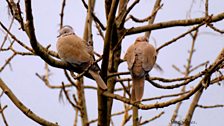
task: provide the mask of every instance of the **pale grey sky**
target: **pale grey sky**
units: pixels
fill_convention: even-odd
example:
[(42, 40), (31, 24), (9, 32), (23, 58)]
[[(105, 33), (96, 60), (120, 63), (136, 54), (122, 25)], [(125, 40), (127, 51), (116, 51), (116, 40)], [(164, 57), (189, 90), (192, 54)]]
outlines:
[[(44, 74), (44, 61), (38, 57), (28, 57), (18, 56), (11, 61), (13, 71), (7, 66), (5, 70), (0, 75), (9, 87), (22, 102), (34, 112), (46, 119), (53, 122), (57, 122), (62, 126), (70, 126), (73, 124), (75, 113), (67, 101), (60, 104), (58, 98), (59, 90), (46, 87), (42, 81), (35, 76), (35, 73)], [(33, 0), (32, 3), (37, 39), (43, 46), (52, 45), (50, 49), (55, 50), (55, 45), (57, 38), (60, 18), (59, 15), (62, 1), (58, 0), (50, 0), (46, 1), (40, 0)], [(191, 39), (189, 35), (179, 40), (174, 44), (163, 49), (159, 53), (157, 62), (164, 70), (163, 74), (153, 69), (150, 73), (151, 76), (155, 76), (171, 78), (182, 76), (171, 67), (174, 64), (182, 69), (186, 62), (188, 56), (187, 52), (191, 45)], [(197, 65), (208, 60), (211, 62), (215, 59), (219, 52), (224, 46), (224, 36), (214, 32), (210, 29), (204, 27), (200, 29), (200, 34), (196, 43), (196, 51), (193, 57), (193, 64)], [(190, 18), (187, 14), (191, 5), (192, 0), (165, 0), (162, 8), (157, 15), (155, 22)], [(86, 14), (86, 10), (83, 6), (81, 0), (67, 0), (65, 11), (64, 24), (71, 25), (79, 36), (83, 35), (84, 25)], [(213, 125), (220, 126), (224, 124), (223, 118), (224, 114), (223, 108), (208, 109), (208, 110), (197, 108), (192, 120), (198, 123), (192, 126), (208, 126)], [(7, 120), (10, 126), (37, 126), (39, 125), (28, 118), (20, 111), (14, 105), (5, 94), (0, 100), (2, 105), (9, 105), (4, 112)], [(150, 40), (153, 44), (156, 40), (157, 47), (186, 31), (190, 27), (176, 27), (174, 28), (168, 28), (161, 30), (157, 30), (153, 31)], [(202, 96), (199, 103), (205, 105), (224, 104), (224, 94), (223, 96), (224, 87), (216, 85), (208, 88)], [(149, 124), (159, 126), (169, 125), (168, 124), (175, 106), (173, 105), (162, 109), (154, 110), (139, 110), (143, 120), (148, 119), (163, 111), (166, 113), (158, 119)], [(147, 17), (151, 12), (153, 4), (155, 0), (141, 0), (131, 13), (135, 16), (141, 18)], [(96, 91), (86, 90), (87, 109), (89, 116), (89, 120), (97, 118), (97, 96)], [(145, 93), (143, 97), (150, 97), (177, 92), (180, 90), (164, 90), (155, 88), (146, 81)], [(66, 80), (61, 69), (54, 68), (50, 67), (51, 72), (50, 83), (57, 85)], [(224, 12), (224, 1), (218, 0), (209, 0), (209, 10), (210, 14), (216, 14)], [(196, 0), (190, 13), (192, 18), (204, 16), (204, 4), (203, 0)], [(8, 26), (11, 20), (8, 14), (7, 3), (2, 0), (0, 6), (0, 21)], [(94, 47), (96, 51), (102, 54), (103, 42), (101, 38), (97, 35), (97, 31), (94, 24), (93, 29)], [(104, 1), (96, 1), (95, 13), (102, 21), (105, 25)], [(13, 26), (12, 33), (25, 43), (30, 45), (27, 37), (19, 28), (17, 21)], [(142, 34), (128, 36), (123, 40), (122, 49), (122, 57), (127, 48), (135, 39), (135, 37)], [(190, 101), (185, 101), (182, 105), (178, 118), (183, 119), (189, 106)], [(121, 110), (123, 105), (120, 101), (114, 100), (113, 112), (117, 112)], [(10, 57), (8, 53), (0, 53), (0, 65), (2, 66), (6, 57)], [(120, 125), (123, 116), (112, 117), (115, 125)], [(125, 27), (129, 28), (135, 26), (143, 25), (128, 21)], [(125, 63), (120, 64), (120, 71), (127, 71), (127, 67)], [(215, 24), (216, 27), (224, 29), (224, 21)], [(86, 84), (91, 85), (95, 85), (94, 81), (86, 79)], [(2, 42), (4, 34), (0, 30), (0, 42)], [(21, 8), (24, 13), (24, 1), (21, 1)], [(0, 126), (4, 124), (0, 117)], [(204, 32), (212, 32), (216, 34), (207, 34)], [(152, 101), (148, 103), (153, 103), (157, 101)], [(193, 82), (191, 86), (196, 85)], [(131, 122), (126, 125), (130, 126)], [(97, 125), (97, 122), (92, 125)]]

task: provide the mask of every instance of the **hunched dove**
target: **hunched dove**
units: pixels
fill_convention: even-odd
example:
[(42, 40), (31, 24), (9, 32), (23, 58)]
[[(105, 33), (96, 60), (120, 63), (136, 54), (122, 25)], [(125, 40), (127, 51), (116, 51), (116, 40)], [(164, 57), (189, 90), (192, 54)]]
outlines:
[(153, 67), (156, 61), (156, 58), (157, 54), (156, 49), (152, 45), (148, 43), (148, 38), (144, 36), (141, 36), (136, 39), (136, 40), (127, 50), (127, 51), (124, 57), (124, 60), (126, 60), (128, 65), (128, 68), (131, 74), (132, 78), (132, 86), (131, 101), (136, 102), (142, 101), (141, 100), (143, 95), (144, 89), (144, 84), (145, 76)]

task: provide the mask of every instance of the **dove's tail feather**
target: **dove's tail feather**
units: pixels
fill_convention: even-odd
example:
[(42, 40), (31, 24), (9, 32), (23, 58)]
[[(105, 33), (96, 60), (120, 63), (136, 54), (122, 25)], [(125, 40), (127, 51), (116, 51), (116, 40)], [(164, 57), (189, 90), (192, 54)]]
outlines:
[(143, 97), (144, 89), (144, 83), (145, 77), (144, 76), (140, 78), (136, 78), (134, 77), (132, 78), (132, 82), (133, 86), (132, 84), (132, 90), (131, 99), (133, 102), (137, 102), (141, 101), (142, 97)]
[(107, 88), (107, 86), (101, 77), (98, 73), (99, 72), (95, 71), (89, 70), (89, 72), (91, 75), (95, 80), (98, 85), (101, 89), (106, 90)]

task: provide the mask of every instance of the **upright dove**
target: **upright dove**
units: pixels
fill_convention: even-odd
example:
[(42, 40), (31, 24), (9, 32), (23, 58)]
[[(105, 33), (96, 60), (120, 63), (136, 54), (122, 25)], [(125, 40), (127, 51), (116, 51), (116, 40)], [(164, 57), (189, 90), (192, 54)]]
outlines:
[(130, 71), (132, 78), (132, 86), (131, 101), (136, 102), (142, 101), (141, 100), (143, 95), (144, 89), (144, 84), (145, 76), (153, 67), (156, 61), (157, 54), (156, 50), (152, 44), (148, 43), (148, 38), (144, 36), (141, 36), (136, 39), (136, 40), (127, 50), (127, 51), (124, 57), (124, 60), (127, 62), (129, 71)]
[[(76, 65), (80, 66), (80, 68), (84, 69), (94, 62), (93, 53), (93, 52), (92, 48), (88, 45), (86, 41), (77, 36), (74, 32), (72, 27), (67, 25), (63, 27), (60, 30), (56, 46), (57, 48), (58, 54), (61, 59), (66, 62), (72, 65)], [(99, 68), (95, 65), (93, 65), (88, 71), (95, 80), (98, 85), (101, 89), (106, 90), (107, 88), (106, 84), (104, 82), (99, 74)]]

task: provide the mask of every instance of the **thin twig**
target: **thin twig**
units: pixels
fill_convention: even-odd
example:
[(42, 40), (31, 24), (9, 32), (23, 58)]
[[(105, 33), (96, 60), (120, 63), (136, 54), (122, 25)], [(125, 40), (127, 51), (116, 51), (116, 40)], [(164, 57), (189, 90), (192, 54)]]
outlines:
[(200, 64), (190, 69), (190, 72), (192, 72), (201, 67), (208, 65), (209, 61), (207, 61), (205, 62)]
[[(122, 85), (124, 92), (128, 94), (129, 98), (131, 96), (130, 92), (126, 87), (122, 81), (120, 81), (121, 86)], [(117, 77), (120, 78), (120, 76)]]
[[(120, 115), (125, 113), (125, 111), (121, 111), (119, 112), (113, 113), (112, 112), (111, 117)], [(94, 119), (92, 120), (91, 120), (87, 123), (89, 124), (94, 123), (98, 121), (98, 119)], [(129, 111), (133, 108), (131, 107), (126, 110)]]
[[(8, 37), (8, 33), (7, 32), (0, 47), (0, 51), (1, 51)], [(13, 22), (14, 22), (14, 17), (13, 17), (10, 23), (8, 30), (9, 32), (11, 30)]]
[(115, 76), (124, 75), (130, 74), (130, 72), (118, 72), (116, 73), (112, 73), (108, 74), (107, 78), (110, 78)]
[(140, 125), (144, 125), (155, 120), (156, 119), (160, 118), (165, 112), (164, 111), (160, 113), (152, 118), (141, 122)]
[(71, 100), (68, 95), (68, 93), (65, 88), (64, 85), (63, 81), (62, 84), (62, 90), (64, 93), (66, 98), (71, 105), (75, 110), (78, 109), (80, 110), (82, 108), (78, 105), (75, 105)]
[(207, 106), (203, 105), (201, 105), (197, 104), (196, 107), (203, 108), (203, 109), (214, 108), (223, 108), (224, 106), (224, 105), (220, 104)]
[(64, 11), (66, 3), (66, 0), (63, 0), (62, 3), (61, 11), (60, 16), (60, 30), (62, 28), (63, 24)]
[(138, 23), (142, 23), (147, 21), (150, 20), (154, 15), (155, 17), (155, 15), (159, 9), (160, 9), (164, 6), (163, 5), (162, 3), (158, 8), (156, 8), (155, 12), (154, 10), (152, 14), (145, 18), (141, 19), (139, 19), (133, 16), (134, 15), (129, 15), (129, 16), (126, 20), (127, 22), (128, 19), (132, 19), (134, 21)]
[(7, 106), (6, 104), (3, 108), (1, 105), (1, 102), (0, 104), (0, 111), (3, 121), (5, 125), (5, 126), (9, 126), (5, 116), (4, 111), (7, 107)]
[(1, 68), (0, 66), (0, 72), (2, 72), (7, 65), (10, 64), (11, 60), (16, 56), (16, 53), (12, 53), (14, 54), (10, 56), (5, 62)]
[(206, 17), (209, 16), (208, 8), (209, 4), (208, 5), (208, 0), (205, 0), (205, 15)]
[(32, 49), (26, 45), (18, 39), (17, 39), (15, 35), (14, 35), (5, 27), (1, 21), (0, 22), (1, 27), (8, 33), (6, 34), (9, 34), (10, 35), (12, 39), (13, 39), (20, 45), (29, 51), (34, 53), (33, 49)]
[(71, 84), (72, 85), (77, 88), (77, 86), (75, 82), (73, 81), (72, 80), (67, 71), (64, 69), (64, 73), (67, 79)]
[(208, 24), (209, 27), (213, 30), (221, 34), (224, 34), (224, 30), (221, 30), (217, 28), (212, 24)]
[[(148, 25), (152, 25), (153, 24), (156, 17), (158, 11), (157, 11), (159, 7), (160, 9), (160, 4), (162, 0), (156, 0), (151, 14), (152, 16), (152, 18), (148, 20)], [(145, 36), (148, 38), (150, 38), (151, 32), (151, 30), (145, 32)]]
[(135, 0), (127, 9), (124, 14), (123, 13), (119, 13), (122, 14), (124, 15), (119, 15), (119, 16), (117, 17), (122, 16), (119, 24), (118, 23), (118, 27), (122, 27), (120, 26), (124, 23), (127, 16), (130, 12), (135, 6), (136, 4), (137, 6), (137, 2), (138, 4), (140, 0)]
[(105, 36), (104, 38), (104, 33), (103, 32), (100, 28), (100, 25), (94, 20), (96, 27), (98, 31), (98, 33), (101, 37), (104, 41)]
[[(63, 87), (62, 85), (51, 85), (48, 79), (46, 79), (46, 75), (44, 75), (42, 76), (37, 73), (35, 75), (44, 82), (44, 83), (48, 88), (55, 89), (62, 89)], [(70, 84), (65, 84), (67, 85), (64, 85), (64, 88), (68, 87), (72, 87), (74, 85)]]
[[(102, 30), (106, 30), (106, 28), (103, 24), (93, 12), (90, 14), (92, 14), (94, 21), (98, 23)], [(84, 0), (82, 0), (82, 2), (85, 8), (88, 10), (88, 6)]]
[(192, 28), (186, 32), (182, 34), (177, 37), (176, 37), (169, 41), (164, 43), (164, 44), (157, 48), (157, 52), (159, 52), (160, 49), (164, 48), (164, 47), (169, 45), (175, 42), (181, 38), (185, 37), (186, 35), (196, 30), (200, 27), (205, 24), (204, 22)]
[(179, 72), (179, 73), (184, 75), (184, 72), (181, 71), (180, 68), (175, 65), (172, 65), (173, 68), (178, 72)]
[(179, 93), (166, 95), (160, 96), (149, 98), (142, 99), (142, 101), (147, 101), (156, 100), (164, 98), (174, 97), (183, 95), (190, 92), (191, 91), (184, 91), (186, 92), (181, 92)]

